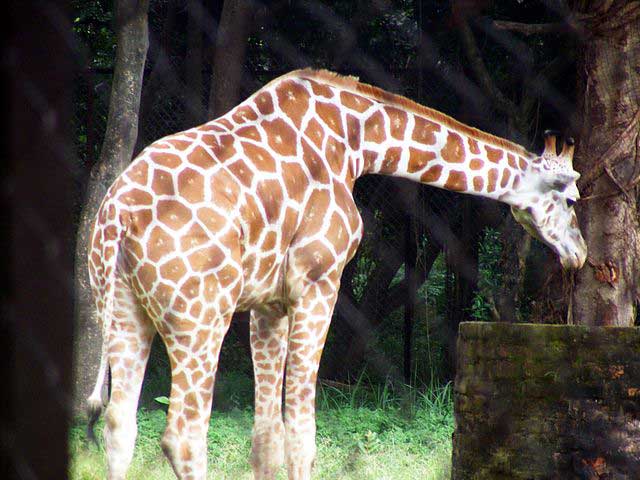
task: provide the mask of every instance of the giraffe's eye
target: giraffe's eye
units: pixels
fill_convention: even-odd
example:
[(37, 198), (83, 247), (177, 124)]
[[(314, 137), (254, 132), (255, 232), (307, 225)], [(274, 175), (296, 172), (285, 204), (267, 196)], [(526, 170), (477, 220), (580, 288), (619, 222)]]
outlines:
[(566, 201), (567, 205), (570, 209), (572, 207), (576, 204), (576, 200), (571, 198), (567, 198)]

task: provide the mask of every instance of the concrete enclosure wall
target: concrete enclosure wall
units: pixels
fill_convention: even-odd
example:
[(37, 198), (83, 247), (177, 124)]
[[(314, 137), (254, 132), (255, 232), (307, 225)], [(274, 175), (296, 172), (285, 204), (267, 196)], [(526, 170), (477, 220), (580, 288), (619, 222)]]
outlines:
[(469, 322), (460, 324), (455, 389), (455, 407), (456, 429), (454, 434), (452, 480), (609, 479), (640, 479), (640, 328), (629, 328)]

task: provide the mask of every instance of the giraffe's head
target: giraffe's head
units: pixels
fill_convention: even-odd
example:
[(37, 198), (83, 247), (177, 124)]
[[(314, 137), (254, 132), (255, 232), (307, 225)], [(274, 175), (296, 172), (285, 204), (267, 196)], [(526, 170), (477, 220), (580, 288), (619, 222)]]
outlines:
[(577, 269), (583, 267), (587, 254), (587, 247), (579, 228), (574, 206), (579, 197), (576, 182), (580, 175), (573, 169), (572, 162), (574, 150), (574, 140), (570, 138), (564, 142), (562, 152), (558, 155), (556, 147), (556, 136), (551, 132), (545, 132), (545, 148), (539, 159), (524, 174), (523, 180), (513, 199), (511, 210), (516, 220), (532, 235), (546, 244), (557, 253), (564, 269)]

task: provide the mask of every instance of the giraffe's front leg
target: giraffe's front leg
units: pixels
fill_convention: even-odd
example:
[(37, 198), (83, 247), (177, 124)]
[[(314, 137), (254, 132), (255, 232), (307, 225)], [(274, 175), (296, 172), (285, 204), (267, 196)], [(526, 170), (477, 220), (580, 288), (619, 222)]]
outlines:
[(251, 462), (255, 480), (267, 480), (274, 479), (284, 460), (284, 427), (282, 415), (282, 395), (283, 373), (287, 350), (287, 340), (289, 324), (288, 316), (282, 312), (264, 313), (253, 310), (251, 314), (251, 345), (255, 384), (255, 405), (254, 426), (252, 440)]
[(310, 480), (316, 453), (315, 435), (316, 431), (315, 418), (315, 402), (317, 373), (321, 356), (337, 295), (337, 286), (326, 280), (321, 280), (310, 285), (299, 299), (295, 302), (290, 311), (290, 327), (286, 373), (285, 416), (286, 441), (285, 445), (289, 480)]

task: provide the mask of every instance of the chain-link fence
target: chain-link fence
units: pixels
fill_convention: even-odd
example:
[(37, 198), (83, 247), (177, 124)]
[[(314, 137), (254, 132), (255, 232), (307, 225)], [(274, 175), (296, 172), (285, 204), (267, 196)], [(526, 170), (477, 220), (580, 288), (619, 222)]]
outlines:
[[(551, 127), (573, 135), (584, 125), (605, 125), (609, 112), (588, 109), (600, 123), (575, 117), (576, 106), (598, 101), (594, 89), (615, 91), (613, 105), (633, 112), (640, 103), (638, 78), (625, 73), (637, 71), (639, 41), (637, 2), (592, 2), (606, 13), (579, 12), (588, 2), (549, 0), (513, 0), (501, 2), (394, 0), (296, 0), (207, 2), (196, 0), (151, 0), (149, 12), (149, 48), (141, 100), (137, 152), (154, 140), (213, 118), (207, 111), (216, 111), (215, 94), (232, 66), (243, 65), (230, 96), (236, 103), (272, 79), (295, 68), (311, 66), (359, 76), (362, 81), (402, 94), (486, 131), (518, 141), (530, 150), (540, 150), (540, 131)], [(90, 172), (98, 161), (108, 116), (115, 52), (113, 1), (73, 0), (67, 12), (54, 2), (26, 1), (11, 4), (11, 47), (1, 56), (10, 84), (10, 164), (3, 192), (14, 213), (4, 220), (13, 286), (3, 294), (2, 351), (10, 358), (4, 364), (15, 391), (4, 391), (0, 448), (21, 478), (60, 478), (66, 473), (66, 420), (71, 417), (71, 337), (82, 337), (82, 331), (72, 332), (74, 291), (73, 250), (75, 230)], [(373, 382), (427, 384), (451, 378), (456, 326), (463, 319), (563, 322), (568, 291), (549, 250), (530, 240), (499, 204), (390, 178), (371, 176), (358, 181), (353, 192), (365, 223), (365, 236), (359, 251), (346, 270), (321, 369), (322, 379), (345, 383), (365, 375)], [(631, 172), (608, 162), (620, 139), (635, 141), (629, 151), (638, 152), (637, 113), (630, 114), (634, 122), (606, 131), (595, 149), (602, 158), (578, 166), (589, 200), (637, 195), (637, 159)], [(241, 52), (232, 63), (216, 62), (222, 25), (229, 21), (223, 6), (245, 5)], [(233, 329), (223, 350), (222, 373), (250, 368), (245, 329)], [(632, 23), (636, 31), (624, 46), (607, 44), (609, 58), (580, 59), (589, 40), (606, 44), (610, 35)], [(149, 369), (151, 377), (166, 379), (150, 395), (166, 393), (169, 376), (161, 349), (157, 348)], [(600, 257), (590, 271), (608, 289), (617, 271)], [(610, 181), (601, 192), (590, 192), (591, 183), (604, 169)], [(73, 99), (65, 96), (73, 84)], [(597, 86), (590, 75), (604, 80)], [(225, 48), (238, 53), (235, 43)]]

